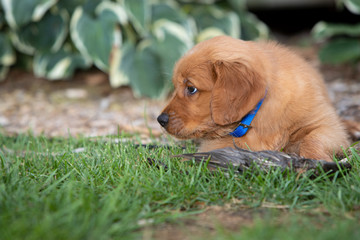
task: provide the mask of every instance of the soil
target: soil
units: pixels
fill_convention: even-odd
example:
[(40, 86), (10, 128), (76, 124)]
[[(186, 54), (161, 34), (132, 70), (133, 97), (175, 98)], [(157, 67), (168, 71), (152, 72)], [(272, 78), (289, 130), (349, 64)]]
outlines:
[(193, 216), (182, 218), (180, 222), (163, 224), (154, 228), (145, 228), (143, 232), (143, 239), (150, 239), (169, 240), (167, 239), (176, 240), (181, 240), (203, 238), (206, 236), (214, 235), (216, 231), (225, 228), (227, 231), (238, 232), (244, 227), (249, 227), (253, 225), (254, 219), (264, 214), (265, 210), (263, 209), (253, 209), (233, 207), (229, 205), (223, 206), (208, 206), (203, 212)]
[(165, 101), (146, 99), (136, 99), (129, 88), (112, 89), (109, 84), (107, 75), (97, 70), (77, 73), (71, 81), (50, 81), (36, 77), (31, 73), (18, 70), (12, 70), (5, 81), (0, 83), (0, 129), (6, 134), (18, 134), (30, 131), (36, 135), (43, 134), (50, 137), (61, 136), (98, 136), (116, 134), (120, 131), (138, 133), (146, 139), (151, 134), (156, 137), (161, 135), (161, 130), (156, 118), (165, 104)]

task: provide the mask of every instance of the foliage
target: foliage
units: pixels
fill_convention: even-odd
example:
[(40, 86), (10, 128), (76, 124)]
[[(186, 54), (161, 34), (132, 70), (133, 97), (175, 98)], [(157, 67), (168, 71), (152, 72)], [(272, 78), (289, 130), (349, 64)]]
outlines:
[[(322, 62), (331, 64), (352, 63), (357, 63), (360, 59), (360, 24), (355, 24), (329, 23), (323, 21), (316, 24), (313, 29), (313, 35), (316, 41), (327, 41), (322, 47), (319, 52), (319, 57)], [(360, 14), (360, 2), (357, 0), (341, 0), (341, 3), (350, 11), (355, 14)]]
[(267, 38), (268, 28), (254, 16), (246, 11), (244, 1), (224, 0), (220, 1), (210, 0), (205, 1), (123, 0), (28, 0), (18, 5), (18, 1), (6, 0), (0, 0), (0, 79), (4, 79), (10, 66), (16, 64), (16, 57), (17, 53), (30, 56), (32, 69), (37, 76), (54, 80), (71, 78), (75, 70), (80, 68), (87, 69), (94, 65), (101, 70), (109, 74), (109, 79), (112, 86), (117, 87), (124, 85), (130, 85), (137, 96), (161, 97), (166, 95), (171, 87), (170, 81), (173, 65), (181, 55), (198, 42), (217, 35), (225, 34), (244, 39)]
[[(352, 169), (349, 173), (339, 172), (331, 177), (323, 174), (311, 180), (311, 174), (304, 173), (273, 171), (268, 174), (257, 169), (245, 170), (242, 175), (234, 174), (234, 171), (224, 172), (218, 171), (210, 172), (204, 165), (181, 161), (169, 156), (194, 151), (194, 146), (187, 142), (185, 150), (175, 146), (151, 148), (135, 145), (131, 139), (141, 139), (123, 134), (99, 138), (49, 138), (26, 135), (11, 137), (0, 135), (0, 233), (1, 239), (139, 239), (143, 233), (150, 240), (149, 233), (165, 227), (161, 224), (171, 223), (171, 229), (175, 227), (187, 229), (186, 220), (181, 220), (191, 217), (190, 225), (197, 219), (195, 214), (217, 205), (216, 209), (223, 209), (223, 213), (231, 213), (229, 221), (233, 221), (234, 217), (242, 213), (241, 221), (251, 222), (239, 231), (232, 233), (223, 228), (215, 216), (201, 217), (195, 226), (200, 229), (205, 225), (203, 234), (209, 234), (209, 239), (350, 239), (358, 239), (359, 234), (360, 200), (360, 161), (359, 152), (353, 148)], [(160, 160), (168, 167), (148, 165), (148, 158)], [(218, 231), (212, 231), (209, 226), (213, 222), (218, 222)], [(242, 225), (238, 222), (230, 222), (232, 226)]]

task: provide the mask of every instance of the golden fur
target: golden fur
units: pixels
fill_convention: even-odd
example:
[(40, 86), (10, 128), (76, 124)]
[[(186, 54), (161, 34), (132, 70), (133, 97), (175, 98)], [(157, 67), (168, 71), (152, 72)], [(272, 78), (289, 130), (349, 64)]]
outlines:
[[(164, 127), (171, 134), (181, 139), (198, 138), (201, 142), (199, 151), (206, 151), (226, 147), (234, 147), (234, 142), (239, 147), (254, 150), (282, 150), (288, 153), (295, 153), (307, 158), (320, 159), (332, 161), (333, 155), (342, 152), (341, 146), (346, 148), (349, 143), (343, 126), (329, 100), (324, 82), (320, 74), (301, 58), (286, 48), (272, 42), (265, 42), (259, 43), (234, 39), (230, 37), (220, 36), (200, 43), (194, 47), (178, 61), (174, 68), (173, 81), (175, 89), (172, 99), (162, 112), (168, 116), (168, 121)], [(255, 107), (264, 96), (267, 91), (263, 104), (255, 117), (247, 134), (239, 138), (234, 138), (228, 134), (237, 127), (240, 120)], [(196, 87), (198, 91), (192, 95), (187, 87)]]

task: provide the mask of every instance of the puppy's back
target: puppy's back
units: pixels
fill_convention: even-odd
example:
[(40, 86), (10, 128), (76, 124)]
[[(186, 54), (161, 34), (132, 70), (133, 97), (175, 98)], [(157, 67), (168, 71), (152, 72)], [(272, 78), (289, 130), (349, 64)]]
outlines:
[[(277, 109), (267, 108), (271, 111), (279, 112), (278, 121), (284, 121), (283, 128), (290, 129), (289, 143), (288, 148), (289, 152), (299, 152), (304, 155), (305, 151), (307, 156), (312, 155), (310, 151), (318, 152), (318, 148), (323, 149), (330, 156), (335, 152), (341, 152), (341, 146), (346, 147), (349, 145), (347, 137), (344, 127), (334, 108), (331, 103), (324, 81), (321, 75), (318, 71), (302, 58), (291, 50), (273, 42), (255, 43), (260, 48), (261, 48), (266, 56), (265, 64), (268, 71), (268, 82), (273, 103), (276, 102)], [(300, 143), (308, 138), (306, 145)]]

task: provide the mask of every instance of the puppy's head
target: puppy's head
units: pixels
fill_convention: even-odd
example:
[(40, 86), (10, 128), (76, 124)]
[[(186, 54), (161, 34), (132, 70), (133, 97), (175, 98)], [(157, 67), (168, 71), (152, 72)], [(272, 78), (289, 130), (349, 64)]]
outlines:
[(197, 45), (178, 61), (174, 69), (173, 80), (175, 90), (172, 98), (161, 114), (158, 118), (159, 123), (171, 134), (179, 138), (216, 138), (226, 135), (234, 129), (242, 118), (253, 109), (260, 100), (264, 97), (266, 85), (263, 66), (256, 49), (250, 43), (224, 36), (214, 38), (203, 42)]

